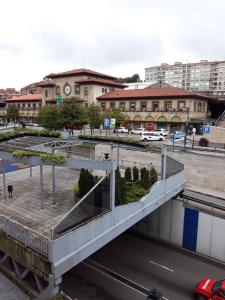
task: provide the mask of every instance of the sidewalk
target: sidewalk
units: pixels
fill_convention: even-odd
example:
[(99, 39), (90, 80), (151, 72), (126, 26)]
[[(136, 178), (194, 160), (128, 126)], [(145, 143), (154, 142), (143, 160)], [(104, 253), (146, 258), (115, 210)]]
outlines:
[(21, 290), (13, 283), (6, 277), (1, 273), (0, 274), (0, 300), (26, 300), (31, 299)]
[(194, 185), (187, 183), (186, 185), (186, 189), (189, 190), (200, 193), (206, 195), (218, 198), (225, 200), (225, 191), (220, 191), (212, 189), (207, 188)]

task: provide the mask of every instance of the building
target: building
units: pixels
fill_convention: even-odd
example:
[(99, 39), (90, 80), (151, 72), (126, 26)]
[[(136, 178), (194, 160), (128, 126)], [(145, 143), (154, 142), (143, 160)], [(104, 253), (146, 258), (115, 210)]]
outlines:
[(52, 73), (46, 76), (44, 81), (38, 85), (42, 88), (43, 100), (44, 102), (50, 104), (55, 104), (56, 100), (70, 97), (74, 97), (75, 100), (80, 103), (81, 102), (85, 106), (98, 103), (97, 102), (96, 98), (108, 92), (119, 89), (123, 89), (127, 86), (121, 82), (115, 77), (94, 71), (87, 69), (77, 69), (73, 70), (59, 73)]
[(42, 94), (31, 94), (27, 95), (22, 95), (8, 99), (7, 99), (3, 102), (7, 102), (5, 107), (0, 107), (0, 118), (4, 118), (6, 114), (6, 110), (8, 106), (13, 104), (16, 105), (19, 111), (20, 120), (28, 121), (32, 121), (37, 117), (38, 113), (42, 106)]
[[(166, 82), (174, 86), (188, 90), (198, 91), (207, 95), (214, 95), (220, 97), (225, 95), (225, 61), (213, 61), (201, 60), (200, 62), (194, 63), (187, 63), (175, 62), (174, 64), (170, 65), (166, 63), (162, 63), (160, 66), (156, 66), (145, 68), (145, 81), (152, 83), (153, 82)], [(221, 98), (224, 99), (224, 97)]]
[(110, 92), (97, 98), (102, 111), (110, 110), (118, 108), (125, 113), (127, 121), (126, 120), (126, 125), (130, 127), (144, 127), (148, 129), (157, 128), (164, 128), (171, 131), (178, 130), (184, 130), (187, 124), (190, 123), (196, 126), (207, 120), (208, 113), (208, 102), (214, 98), (175, 87), (163, 87), (161, 88), (151, 88), (127, 90), (119, 90)]
[(12, 98), (12, 97), (20, 95), (19, 91), (15, 91), (17, 90), (14, 88), (7, 88), (5, 89), (0, 89), (0, 99), (3, 99)]

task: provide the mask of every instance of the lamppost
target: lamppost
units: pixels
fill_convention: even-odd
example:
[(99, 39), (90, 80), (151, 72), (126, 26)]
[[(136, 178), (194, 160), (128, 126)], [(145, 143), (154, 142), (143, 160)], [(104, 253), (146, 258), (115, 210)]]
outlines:
[(185, 130), (184, 145), (184, 151), (185, 151), (187, 140), (188, 131), (189, 125), (189, 114), (190, 112), (189, 107), (183, 107), (187, 112), (187, 117), (185, 125)]

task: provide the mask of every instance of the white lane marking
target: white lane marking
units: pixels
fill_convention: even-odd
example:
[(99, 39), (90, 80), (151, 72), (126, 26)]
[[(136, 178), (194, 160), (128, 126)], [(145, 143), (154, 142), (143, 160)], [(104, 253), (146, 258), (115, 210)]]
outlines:
[(174, 272), (174, 270), (162, 265), (155, 262), (151, 260), (150, 263), (151, 263), (166, 270), (172, 272)]

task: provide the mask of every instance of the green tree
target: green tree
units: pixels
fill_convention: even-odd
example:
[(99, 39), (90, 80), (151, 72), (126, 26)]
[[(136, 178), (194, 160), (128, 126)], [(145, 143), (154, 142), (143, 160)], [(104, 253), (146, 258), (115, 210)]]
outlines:
[(156, 181), (157, 183), (158, 178), (157, 173), (154, 167), (153, 166), (150, 170), (150, 184), (153, 185)]
[(64, 99), (62, 104), (59, 107), (59, 113), (61, 124), (65, 127), (67, 126), (71, 128), (73, 135), (73, 126), (87, 123), (88, 120), (87, 113), (83, 107), (79, 104), (74, 101), (76, 101), (75, 98), (71, 97), (73, 98), (68, 98)]
[(95, 178), (88, 169), (81, 169), (80, 174), (80, 175), (78, 183), (79, 190), (78, 197), (81, 198), (87, 194), (95, 184), (96, 183), (96, 179)]
[(142, 188), (143, 187), (145, 189), (149, 189), (150, 187), (151, 182), (150, 181), (150, 175), (148, 170), (144, 167), (145, 168), (141, 168), (141, 180), (140, 184)]
[(125, 178), (126, 182), (132, 181), (132, 177), (131, 168), (129, 167), (128, 166), (125, 170)]
[(139, 179), (139, 171), (137, 167), (135, 165), (133, 168), (133, 181), (138, 181)]
[(49, 130), (56, 130), (62, 128), (62, 121), (61, 121), (58, 109), (58, 106), (51, 106), (45, 105), (40, 111), (37, 119), (38, 123), (46, 129)]
[(11, 104), (7, 107), (6, 114), (6, 118), (14, 122), (14, 126), (15, 128), (15, 123), (16, 121), (19, 117), (19, 112), (17, 106), (15, 104)]
[(125, 83), (132, 83), (141, 82), (139, 74), (133, 74), (132, 76), (123, 78), (120, 78), (121, 81)]
[(90, 105), (92, 106), (89, 106), (87, 111), (88, 115), (88, 117), (91, 129), (91, 135), (94, 128), (99, 127), (103, 120), (101, 113), (100, 107), (93, 104)]
[(116, 120), (116, 122), (115, 127), (117, 128), (122, 124), (124, 123), (126, 119), (124, 114), (122, 113), (120, 109), (115, 109), (110, 113), (109, 117), (110, 115), (110, 118), (115, 118)]

